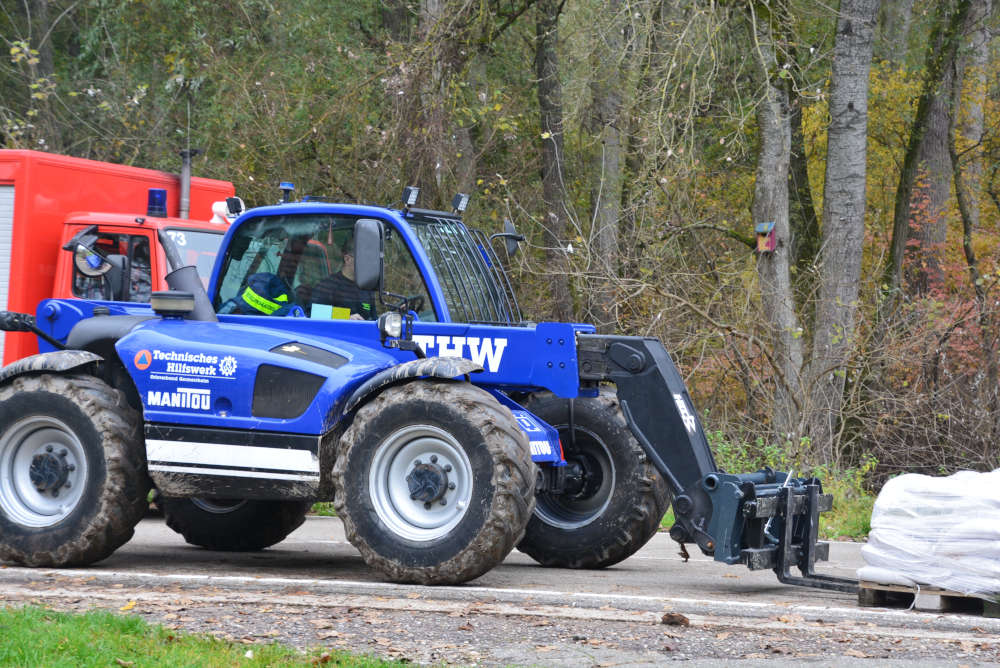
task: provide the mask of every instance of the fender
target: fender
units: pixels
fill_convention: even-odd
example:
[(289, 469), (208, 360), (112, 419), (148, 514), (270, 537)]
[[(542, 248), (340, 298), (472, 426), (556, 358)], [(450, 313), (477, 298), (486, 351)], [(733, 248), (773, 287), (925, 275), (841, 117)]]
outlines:
[(49, 372), (62, 373), (104, 360), (101, 356), (91, 352), (79, 350), (63, 350), (32, 355), (16, 361), (0, 369), (0, 385), (18, 376), (35, 373)]
[(460, 375), (465, 375), (484, 371), (483, 366), (471, 360), (457, 357), (431, 357), (406, 362), (377, 373), (357, 388), (347, 401), (343, 410), (344, 415), (355, 409), (365, 399), (384, 388), (407, 379), (422, 377), (433, 377), (447, 379), (452, 379)]

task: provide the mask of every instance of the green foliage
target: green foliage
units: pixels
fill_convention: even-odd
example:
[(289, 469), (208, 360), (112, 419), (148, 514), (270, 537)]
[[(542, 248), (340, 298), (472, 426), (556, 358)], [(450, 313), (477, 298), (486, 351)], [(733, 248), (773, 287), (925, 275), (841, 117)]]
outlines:
[[(143, 667), (166, 666), (210, 667), (231, 666), (313, 666), (321, 655), (319, 650), (303, 653), (276, 644), (248, 646), (207, 637), (181, 633), (147, 623), (139, 617), (101, 612), (78, 614), (63, 613), (36, 606), (0, 608), (0, 627), (4, 639), (0, 646), (0, 666), (45, 666), (49, 668), (102, 668), (115, 665)], [(365, 668), (386, 668), (400, 664), (338, 652), (330, 652), (323, 665)]]
[(720, 430), (706, 433), (717, 463), (721, 469), (731, 473), (751, 472), (766, 467), (781, 471), (794, 471), (796, 476), (810, 475), (821, 479), (824, 493), (831, 493), (834, 498), (833, 510), (821, 515), (821, 536), (827, 538), (840, 538), (863, 539), (868, 535), (875, 496), (871, 491), (871, 478), (877, 466), (877, 460), (870, 455), (862, 458), (860, 465), (852, 467), (813, 467), (804, 471), (799, 464), (803, 454), (810, 451), (808, 439), (803, 439), (793, 447), (793, 443), (776, 444), (759, 437), (751, 444), (728, 439)]
[(318, 502), (313, 504), (310, 513), (318, 516), (329, 517), (336, 517), (336, 511), (333, 502)]

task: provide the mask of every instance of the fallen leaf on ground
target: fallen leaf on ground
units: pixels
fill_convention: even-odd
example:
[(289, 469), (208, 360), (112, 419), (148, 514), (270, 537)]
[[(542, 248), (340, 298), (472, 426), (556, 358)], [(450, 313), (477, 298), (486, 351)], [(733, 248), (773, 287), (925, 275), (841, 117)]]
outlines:
[(662, 624), (678, 626), (690, 626), (690, 620), (684, 615), (679, 613), (667, 612), (661, 618), (661, 622)]
[(844, 651), (844, 655), (859, 658), (869, 658), (867, 654), (859, 650), (854, 649), (850, 648)]
[(117, 658), (115, 660), (116, 664), (125, 668), (129, 668), (135, 665), (133, 661), (128, 661)]
[(129, 611), (136, 607), (137, 602), (135, 600), (131, 600), (125, 605), (120, 608), (120, 611)]
[(330, 628), (334, 625), (330, 620), (322, 619), (312, 619), (308, 621), (312, 625), (317, 628)]

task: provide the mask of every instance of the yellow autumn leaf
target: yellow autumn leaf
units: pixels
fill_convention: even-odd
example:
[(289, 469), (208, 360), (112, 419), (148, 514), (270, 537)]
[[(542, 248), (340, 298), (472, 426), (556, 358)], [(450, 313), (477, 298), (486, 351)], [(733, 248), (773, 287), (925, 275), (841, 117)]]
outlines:
[(120, 611), (129, 611), (136, 607), (137, 602), (135, 600), (131, 600), (125, 605), (120, 608)]

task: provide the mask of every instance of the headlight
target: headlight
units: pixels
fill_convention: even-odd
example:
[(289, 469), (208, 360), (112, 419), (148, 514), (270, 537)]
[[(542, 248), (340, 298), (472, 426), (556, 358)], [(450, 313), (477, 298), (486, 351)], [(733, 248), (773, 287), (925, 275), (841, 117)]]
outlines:
[(378, 317), (378, 326), (380, 331), (383, 336), (391, 338), (399, 338), (402, 333), (402, 316), (397, 312), (387, 312)]

